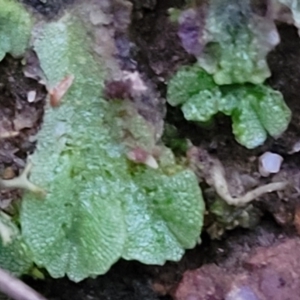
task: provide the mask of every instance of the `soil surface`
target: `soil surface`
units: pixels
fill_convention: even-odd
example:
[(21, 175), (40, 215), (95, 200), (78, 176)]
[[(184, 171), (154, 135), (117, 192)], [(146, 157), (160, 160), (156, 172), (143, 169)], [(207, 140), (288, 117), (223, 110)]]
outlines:
[[(249, 223), (243, 219), (244, 211), (234, 210), (237, 223), (213, 213), (207, 214), (201, 245), (187, 252), (179, 263), (168, 263), (163, 266), (146, 266), (136, 262), (119, 261), (106, 275), (93, 279), (88, 279), (76, 284), (66, 279), (47, 279), (43, 281), (25, 277), (26, 282), (51, 300), (99, 300), (149, 300), (162, 299), (195, 300), (206, 299), (213, 300), (224, 299), (228, 300), (239, 299), (250, 300), (263, 299), (300, 299), (298, 292), (300, 288), (300, 260), (298, 248), (300, 244), (300, 204), (299, 200), (300, 182), (300, 154), (293, 151), (295, 144), (300, 141), (300, 40), (295, 27), (278, 24), (281, 42), (269, 55), (268, 60), (273, 76), (267, 81), (272, 87), (281, 91), (287, 104), (293, 112), (293, 118), (287, 131), (277, 140), (269, 138), (263, 146), (250, 151), (237, 144), (232, 134), (230, 119), (219, 115), (210, 128), (203, 128), (189, 122), (185, 121), (179, 109), (167, 106), (165, 122), (171, 126), (175, 126), (179, 137), (189, 139), (194, 145), (207, 151), (218, 158), (224, 166), (227, 178), (233, 193), (239, 194), (255, 185), (261, 185), (273, 180), (288, 179), (292, 186), (283, 192), (268, 194), (246, 208)], [(46, 94), (45, 86), (40, 83), (38, 78), (30, 78), (30, 70), (24, 72), (22, 61), (8, 56), (0, 63), (0, 138), (0, 175), (7, 179), (15, 177), (25, 165), (27, 156), (34, 151), (36, 141), (34, 137), (41, 125)], [(191, 63), (194, 59), (188, 55), (180, 45), (176, 25), (169, 21), (167, 10), (170, 6), (181, 7), (182, 1), (160, 1), (150, 0), (141, 2), (133, 0), (134, 8), (133, 17), (129, 36), (134, 45), (132, 57), (140, 72), (146, 74), (164, 102), (166, 93), (166, 82), (180, 65)], [(284, 159), (281, 171), (272, 177), (262, 178), (258, 171), (258, 157), (267, 150), (280, 154)], [(66, 5), (71, 5), (73, 0), (42, 1), (24, 0), (27, 5), (48, 18), (55, 18)], [(21, 195), (19, 191), (0, 190), (0, 207), (9, 212), (9, 204), (13, 201), (18, 201)], [(210, 208), (209, 198), (211, 191), (204, 182), (202, 187)], [(32, 67), (35, 67), (35, 58), (31, 52)]]

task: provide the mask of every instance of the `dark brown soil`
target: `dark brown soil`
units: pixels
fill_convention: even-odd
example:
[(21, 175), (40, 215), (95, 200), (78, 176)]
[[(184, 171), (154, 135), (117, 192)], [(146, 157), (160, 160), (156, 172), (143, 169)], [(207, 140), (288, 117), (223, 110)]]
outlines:
[[(34, 151), (35, 145), (34, 135), (36, 134), (42, 121), (44, 101), (46, 96), (46, 92), (44, 86), (40, 84), (35, 80), (24, 76), (21, 60), (17, 60), (7, 56), (0, 64), (0, 135), (17, 135), (14, 137), (0, 139), (0, 172), (1, 176), (7, 179), (14, 177), (19, 173), (19, 169), (25, 166), (27, 156)], [(10, 202), (18, 196), (18, 191), (0, 190), (0, 202), (2, 208), (7, 206)], [(35, 100), (31, 103), (28, 102), (27, 95), (29, 91), (36, 91)]]

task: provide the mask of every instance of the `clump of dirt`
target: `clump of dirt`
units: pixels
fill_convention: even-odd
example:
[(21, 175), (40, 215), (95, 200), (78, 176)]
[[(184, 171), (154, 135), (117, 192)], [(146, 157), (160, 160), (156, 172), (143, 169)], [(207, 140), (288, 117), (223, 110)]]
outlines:
[(278, 28), (281, 40), (280, 44), (268, 55), (268, 63), (271, 70), (272, 76), (267, 82), (275, 89), (279, 90), (284, 96), (285, 101), (292, 111), (292, 119), (288, 129), (281, 137), (272, 143), (271, 148), (274, 151), (284, 154), (291, 150), (295, 143), (300, 140), (300, 133), (299, 129), (300, 119), (300, 104), (299, 100), (300, 82), (300, 40), (296, 27), (285, 25), (280, 25)]
[(199, 269), (192, 271), (187, 271), (184, 275), (182, 280), (178, 288), (174, 294), (174, 299), (179, 300), (200, 300), (211, 299), (220, 300), (224, 299), (229, 300), (239, 299), (252, 300), (266, 300), (270, 299), (279, 300), (293, 300), (299, 299), (298, 292), (300, 288), (300, 275), (298, 271), (300, 266), (300, 255), (298, 250), (300, 245), (300, 240), (297, 236), (296, 238), (282, 238), (276, 241), (272, 246), (266, 247), (256, 247), (251, 250), (250, 253), (244, 252), (244, 254), (238, 253), (236, 249), (231, 252), (233, 256), (238, 255), (240, 259), (230, 266), (211, 264), (207, 264)]
[[(182, 46), (179, 38), (177, 34), (178, 27), (176, 23), (172, 23), (169, 18), (168, 8), (173, 7), (180, 7), (185, 4), (183, 0), (178, 0), (174, 1), (169, 0), (165, 1), (159, 1), (154, 5), (146, 7), (134, 5), (133, 18), (130, 30), (130, 36), (136, 47), (136, 57), (141, 67), (148, 75), (154, 83), (161, 84), (160, 88), (164, 90), (164, 84), (169, 77), (174, 73), (178, 66), (189, 63), (195, 60), (194, 58), (186, 53)], [(139, 1), (133, 1), (134, 3)]]
[(34, 9), (36, 11), (44, 16), (48, 18), (52, 18), (54, 17), (61, 12), (64, 8), (66, 6), (73, 3), (76, 0), (53, 0), (49, 1), (45, 0), (22, 0), (22, 2), (28, 5)]
[[(46, 91), (44, 86), (32, 78), (24, 77), (22, 60), (17, 60), (7, 56), (0, 64), (0, 148), (0, 173), (2, 178), (9, 179), (15, 177), (19, 170), (25, 166), (27, 155), (33, 152), (35, 145), (34, 135), (36, 134), (42, 121), (44, 101), (46, 96)], [(11, 200), (15, 199), (19, 196), (17, 191), (0, 190), (0, 204), (2, 208), (7, 207)]]

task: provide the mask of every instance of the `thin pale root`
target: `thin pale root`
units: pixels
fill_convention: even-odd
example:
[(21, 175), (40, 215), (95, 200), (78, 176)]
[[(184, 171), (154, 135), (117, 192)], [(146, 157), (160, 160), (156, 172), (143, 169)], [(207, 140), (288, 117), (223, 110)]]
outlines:
[(213, 164), (210, 171), (211, 175), (212, 183), (218, 195), (230, 205), (241, 206), (245, 205), (266, 193), (282, 190), (288, 186), (289, 182), (277, 182), (264, 185), (254, 189), (248, 192), (244, 195), (239, 197), (232, 197), (229, 191), (228, 184), (225, 177), (225, 172), (224, 168), (221, 163), (221, 162), (214, 158)]
[(35, 193), (42, 195), (45, 195), (45, 191), (31, 182), (29, 181), (28, 177), (32, 168), (32, 163), (28, 162), (25, 168), (21, 174), (20, 176), (8, 180), (0, 179), (0, 187), (3, 188), (11, 189), (18, 188), (28, 190)]

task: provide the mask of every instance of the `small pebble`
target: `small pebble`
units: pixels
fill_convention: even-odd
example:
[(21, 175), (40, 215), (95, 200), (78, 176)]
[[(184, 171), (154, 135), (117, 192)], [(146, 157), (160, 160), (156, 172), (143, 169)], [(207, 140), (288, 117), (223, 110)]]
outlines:
[(262, 177), (267, 177), (271, 174), (278, 173), (281, 167), (281, 165), (283, 161), (283, 157), (278, 154), (270, 152), (265, 152), (264, 154), (259, 157), (259, 171)]
[(29, 103), (33, 103), (35, 101), (36, 97), (36, 91), (34, 90), (32, 90), (28, 92), (27, 95), (27, 100)]
[(259, 299), (251, 288), (246, 286), (241, 286), (243, 287), (236, 287), (231, 290), (225, 297), (225, 300), (259, 300)]

